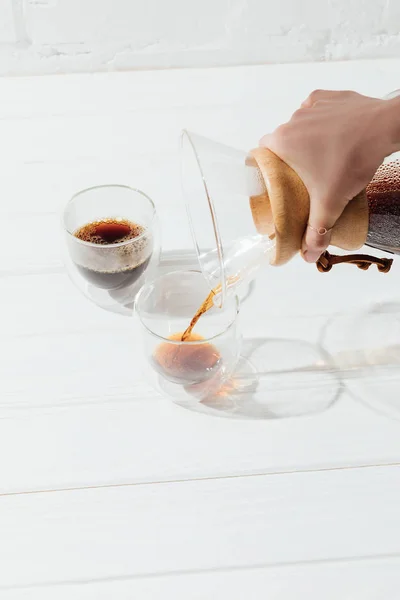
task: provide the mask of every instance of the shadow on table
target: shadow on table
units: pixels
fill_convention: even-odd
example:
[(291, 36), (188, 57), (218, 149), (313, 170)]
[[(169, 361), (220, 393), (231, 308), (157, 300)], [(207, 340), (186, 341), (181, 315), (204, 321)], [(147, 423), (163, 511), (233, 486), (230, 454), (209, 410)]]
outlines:
[(379, 303), (366, 310), (356, 314), (334, 317), (329, 320), (321, 331), (319, 342), (329, 353), (332, 367), (341, 373), (341, 378), (345, 386), (352, 394), (353, 398), (378, 414), (388, 416), (394, 419), (400, 420), (400, 303), (396, 302), (389, 303)]
[(261, 419), (273, 419), (304, 416), (321, 412), (329, 408), (338, 398), (342, 388), (340, 379), (334, 369), (331, 368), (329, 357), (322, 347), (299, 340), (285, 339), (250, 339), (245, 341), (240, 362), (233, 378), (216, 396), (202, 401), (201, 406), (192, 408), (226, 417)]
[(210, 414), (234, 418), (274, 419), (305, 416), (323, 412), (336, 402), (345, 388), (353, 398), (378, 414), (400, 420), (400, 303), (378, 304), (367, 310), (356, 314), (342, 315), (330, 318), (321, 330), (317, 345), (294, 339), (249, 339), (245, 341), (240, 362), (233, 379), (217, 395), (189, 408)]

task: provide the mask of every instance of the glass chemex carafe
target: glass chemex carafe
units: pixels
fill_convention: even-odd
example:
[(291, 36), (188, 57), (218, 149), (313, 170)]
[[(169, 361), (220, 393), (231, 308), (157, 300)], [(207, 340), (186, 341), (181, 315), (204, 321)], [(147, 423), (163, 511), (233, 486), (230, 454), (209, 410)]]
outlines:
[[(201, 269), (211, 289), (218, 289), (214, 303), (222, 304), (227, 295), (235, 292), (239, 286), (254, 279), (259, 269), (268, 265), (280, 266), (286, 263), (299, 252), (309, 213), (309, 195), (302, 181), (291, 168), (267, 148), (258, 148), (246, 153), (183, 130), (182, 137), (182, 176), (183, 190), (191, 229)], [(364, 245), (400, 255), (400, 152), (387, 158), (378, 170), (369, 185), (349, 203), (332, 230), (331, 245), (353, 252)], [(383, 273), (390, 269), (392, 260), (359, 254), (336, 257), (324, 252), (317, 264), (319, 271), (329, 271), (336, 262), (352, 262), (365, 271), (374, 262)], [(398, 90), (386, 97), (388, 99), (400, 94)]]

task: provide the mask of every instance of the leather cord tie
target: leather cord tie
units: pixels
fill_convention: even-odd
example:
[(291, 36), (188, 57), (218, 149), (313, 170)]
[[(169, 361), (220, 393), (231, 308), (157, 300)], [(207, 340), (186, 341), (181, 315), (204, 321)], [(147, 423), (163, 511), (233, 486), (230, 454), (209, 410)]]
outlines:
[(369, 255), (361, 254), (355, 254), (340, 256), (331, 254), (326, 250), (320, 257), (316, 263), (317, 269), (321, 272), (329, 272), (335, 264), (344, 263), (348, 263), (356, 265), (359, 268), (367, 271), (372, 264), (376, 264), (379, 271), (383, 273), (388, 273), (390, 270), (394, 259), (384, 258), (380, 258)]

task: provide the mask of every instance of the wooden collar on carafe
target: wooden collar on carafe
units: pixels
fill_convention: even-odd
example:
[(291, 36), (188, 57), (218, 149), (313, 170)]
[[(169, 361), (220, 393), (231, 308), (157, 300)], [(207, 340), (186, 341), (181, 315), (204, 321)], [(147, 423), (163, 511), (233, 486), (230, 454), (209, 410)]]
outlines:
[[(250, 198), (250, 207), (254, 223), (258, 232), (275, 240), (275, 253), (271, 260), (271, 264), (277, 266), (285, 264), (301, 250), (302, 241), (309, 217), (310, 201), (308, 191), (300, 178), (293, 169), (267, 148), (256, 148), (249, 153), (245, 164), (258, 167), (264, 184), (263, 192)], [(369, 217), (366, 193), (362, 191), (348, 204), (332, 230), (331, 244), (345, 250), (356, 250), (363, 246), (367, 239)], [(351, 255), (338, 257), (325, 252), (316, 264), (320, 272), (329, 272), (333, 265), (341, 263), (354, 264), (365, 271), (371, 264), (377, 264), (380, 272), (389, 272), (392, 263), (391, 259), (377, 259), (368, 255)]]

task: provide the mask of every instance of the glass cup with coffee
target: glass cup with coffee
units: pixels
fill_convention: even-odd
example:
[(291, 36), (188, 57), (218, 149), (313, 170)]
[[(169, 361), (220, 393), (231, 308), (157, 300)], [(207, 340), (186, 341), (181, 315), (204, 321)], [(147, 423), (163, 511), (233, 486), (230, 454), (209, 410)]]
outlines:
[(141, 191), (123, 185), (104, 185), (83, 190), (73, 196), (66, 206), (63, 217), (63, 222), (66, 244), (66, 266), (73, 281), (90, 299), (103, 308), (124, 314), (130, 313), (135, 295), (140, 288), (150, 267), (158, 264), (159, 253), (156, 212), (152, 200)]
[(173, 271), (144, 284), (137, 297), (135, 307), (137, 323), (142, 335), (143, 349), (141, 353), (145, 377), (154, 388), (173, 399), (176, 403), (186, 406), (203, 402), (215, 402), (225, 398), (234, 384), (232, 377), (239, 360), (241, 345), (241, 335), (238, 323), (239, 301), (237, 297), (231, 295), (221, 308), (214, 305), (206, 280), (200, 271)]

